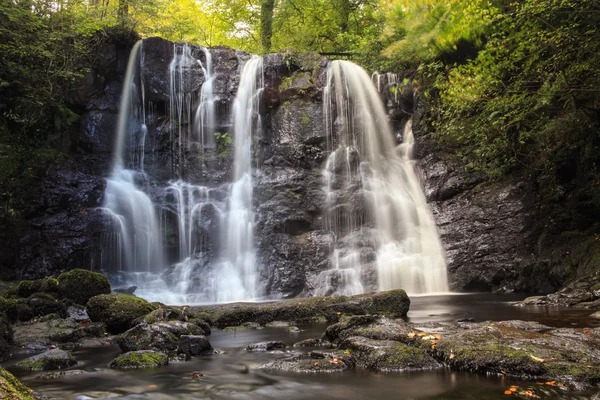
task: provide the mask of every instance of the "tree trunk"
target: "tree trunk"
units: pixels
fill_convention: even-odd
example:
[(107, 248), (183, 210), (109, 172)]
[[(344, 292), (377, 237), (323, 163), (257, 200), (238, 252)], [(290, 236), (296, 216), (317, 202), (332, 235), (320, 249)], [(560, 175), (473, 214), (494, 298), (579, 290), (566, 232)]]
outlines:
[(121, 23), (124, 24), (127, 22), (128, 14), (128, 8), (129, 0), (119, 0), (118, 7), (118, 16)]
[(264, 52), (267, 53), (271, 50), (272, 29), (273, 16), (274, 6), (274, 0), (261, 0), (261, 42)]

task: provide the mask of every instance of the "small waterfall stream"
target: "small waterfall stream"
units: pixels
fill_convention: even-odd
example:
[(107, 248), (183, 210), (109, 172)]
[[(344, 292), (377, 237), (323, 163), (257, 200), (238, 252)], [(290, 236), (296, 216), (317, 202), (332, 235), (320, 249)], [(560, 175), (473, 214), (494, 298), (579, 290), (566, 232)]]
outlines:
[[(327, 292), (332, 280), (340, 282), (336, 294), (351, 294), (364, 290), (356, 282), (364, 271), (363, 266), (375, 261), (377, 268), (378, 290), (402, 288), (413, 294), (448, 291), (445, 259), (433, 219), (414, 169), (411, 157), (414, 143), (410, 120), (406, 125), (402, 144), (396, 146), (378, 91), (382, 90), (380, 76), (373, 76), (377, 87), (362, 68), (348, 61), (332, 61), (328, 69), (327, 85), (324, 91), (324, 120), (330, 153), (323, 171), (326, 197), (325, 214), (325, 228), (333, 232), (335, 240), (330, 270), (322, 273), (317, 293)], [(387, 77), (391, 84), (397, 83), (397, 77)], [(375, 248), (375, 254), (368, 251), (369, 246)]]

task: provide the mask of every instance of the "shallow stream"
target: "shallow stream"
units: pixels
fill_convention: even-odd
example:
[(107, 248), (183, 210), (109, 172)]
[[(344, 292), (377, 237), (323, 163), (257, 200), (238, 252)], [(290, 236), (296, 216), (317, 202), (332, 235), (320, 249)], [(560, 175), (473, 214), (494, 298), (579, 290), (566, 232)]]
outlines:
[[(48, 398), (61, 399), (119, 398), (124, 399), (344, 399), (382, 399), (512, 399), (504, 393), (512, 384), (524, 389), (530, 388), (543, 399), (595, 399), (595, 391), (580, 393), (564, 392), (559, 389), (534, 382), (524, 382), (502, 377), (453, 372), (446, 369), (424, 372), (378, 373), (362, 371), (322, 374), (300, 374), (268, 371), (257, 368), (263, 363), (278, 357), (286, 357), (290, 352), (311, 351), (307, 349), (291, 348), (292, 344), (307, 338), (320, 337), (327, 324), (300, 325), (301, 333), (291, 333), (279, 328), (226, 332), (215, 329), (209, 339), (219, 354), (196, 357), (186, 362), (172, 362), (167, 367), (154, 369), (119, 371), (108, 368), (108, 363), (121, 352), (117, 346), (74, 351), (73, 355), (80, 363), (64, 371), (65, 375), (52, 379), (42, 379), (40, 372), (27, 373), (13, 367), (15, 363), (27, 355), (18, 356), (5, 366), (32, 388)], [(518, 319), (537, 321), (554, 327), (589, 327), (600, 326), (600, 321), (588, 318), (592, 311), (551, 307), (515, 307), (510, 303), (524, 298), (520, 295), (474, 294), (412, 297), (408, 321), (414, 323), (455, 321), (464, 318), (473, 318), (477, 321)], [(249, 352), (245, 350), (247, 344), (268, 340), (280, 340), (290, 346), (286, 352)]]

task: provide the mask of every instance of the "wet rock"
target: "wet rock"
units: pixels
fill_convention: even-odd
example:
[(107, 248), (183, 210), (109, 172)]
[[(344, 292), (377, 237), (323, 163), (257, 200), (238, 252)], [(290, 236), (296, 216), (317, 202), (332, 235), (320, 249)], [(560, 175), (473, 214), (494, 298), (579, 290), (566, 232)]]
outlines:
[(358, 336), (353, 336), (345, 339), (340, 343), (339, 349), (348, 349), (355, 359), (358, 367), (368, 369), (379, 371), (395, 371), (424, 370), (440, 368), (443, 366), (433, 359), (424, 348), (409, 346), (405, 344), (390, 340), (376, 340)]
[(286, 331), (292, 333), (297, 333), (302, 331), (298, 328), (299, 327), (294, 326), (290, 326), (285, 328)]
[(165, 354), (154, 351), (131, 351), (133, 352), (128, 352), (117, 357), (112, 361), (110, 362), (109, 367), (115, 369), (128, 369), (151, 368), (166, 366), (169, 362), (168, 358)]
[(110, 283), (106, 277), (99, 273), (81, 269), (76, 269), (59, 275), (58, 279), (60, 291), (63, 297), (71, 300), (80, 305), (86, 305), (91, 298), (98, 295), (107, 294), (111, 293)]
[(159, 325), (142, 323), (114, 338), (114, 342), (120, 347), (123, 352), (127, 352), (145, 350), (151, 350), (165, 353), (176, 350), (178, 346), (178, 337), (168, 327)]
[(260, 324), (253, 322), (244, 322), (244, 323), (238, 326), (228, 326), (223, 329), (225, 331), (232, 331), (253, 330), (258, 330), (263, 328)]
[(66, 305), (62, 302), (58, 300), (53, 296), (47, 293), (38, 293), (31, 295), (27, 301), (27, 305), (29, 306), (34, 317), (37, 316), (45, 316), (49, 314), (56, 314), (62, 318), (67, 316), (67, 309)]
[(126, 294), (133, 295), (136, 290), (137, 290), (137, 286), (132, 286), (124, 288), (119, 288), (112, 290), (116, 293)]
[(18, 296), (23, 298), (27, 298), (36, 293), (59, 293), (59, 283), (57, 279), (53, 278), (46, 278), (38, 280), (24, 280), (19, 283), (17, 291)]
[(391, 320), (385, 317), (369, 316), (351, 316), (344, 319), (338, 323), (328, 327), (323, 335), (323, 339), (330, 342), (337, 343), (346, 338), (353, 336), (361, 336), (367, 338), (379, 340), (391, 340), (408, 343), (408, 333), (414, 329), (405, 322), (397, 320)]
[(286, 348), (286, 346), (283, 342), (277, 341), (268, 341), (266, 342), (252, 343), (247, 346), (246, 350), (251, 351), (264, 351), (281, 350)]
[(188, 321), (190, 314), (183, 309), (178, 308), (174, 307), (161, 307), (147, 314), (144, 319), (145, 322), (150, 324), (161, 321)]
[(206, 337), (202, 335), (182, 335), (179, 339), (179, 345), (177, 351), (178, 354), (184, 354), (187, 356), (195, 356), (205, 354), (212, 354), (214, 351), (210, 343)]
[(69, 318), (77, 322), (80, 322), (87, 321), (90, 319), (86, 311), (85, 307), (74, 305), (76, 306), (69, 306), (67, 309), (67, 313)]
[(10, 400), (35, 400), (32, 394), (32, 390), (27, 387), (11, 374), (7, 371), (4, 368), (0, 367), (0, 393), (5, 399)]
[(306, 339), (300, 342), (295, 343), (292, 347), (332, 347), (333, 345), (332, 343), (327, 341), (320, 338), (316, 339)]
[(262, 304), (238, 304), (201, 307), (197, 310), (205, 318), (211, 321), (213, 325), (223, 328), (229, 326), (239, 326), (246, 322), (252, 322), (262, 325), (275, 321), (291, 321), (300, 322), (321, 320), (336, 321), (343, 315), (381, 314), (396, 317), (406, 316), (411, 301), (403, 290), (392, 290), (392, 291), (360, 295), (348, 297), (343, 296), (337, 297), (317, 297), (305, 299), (296, 299), (283, 301), (278, 303)]
[(304, 373), (305, 372), (324, 373), (341, 372), (346, 370), (355, 368), (356, 363), (353, 357), (341, 351), (335, 351), (333, 352), (313, 352), (309, 354), (298, 355), (272, 361), (265, 364), (260, 367), (265, 369)]
[(186, 322), (178, 321), (167, 321), (163, 322), (158, 322), (154, 324), (154, 325), (168, 329), (172, 333), (177, 336), (186, 335), (203, 335), (205, 331), (201, 327), (195, 324)]
[[(505, 322), (471, 324), (467, 330), (459, 329), (442, 336), (441, 340), (437, 341), (431, 354), (436, 359), (455, 369), (490, 374), (500, 374), (517, 377), (521, 379), (536, 379), (555, 380), (579, 389), (600, 383), (600, 330), (596, 329), (585, 330), (565, 329), (551, 330), (540, 324), (523, 321), (503, 321)], [(421, 346), (433, 346), (429, 340), (421, 340)]]
[(77, 342), (83, 339), (92, 338), (104, 338), (106, 331), (106, 325), (103, 323), (88, 323), (72, 328), (74, 329), (59, 329), (48, 335), (50, 342), (65, 343), (72, 343)]
[(64, 369), (76, 364), (77, 362), (68, 352), (57, 349), (53, 349), (26, 359), (17, 363), (18, 367), (33, 371)]
[(139, 317), (144, 316), (155, 310), (157, 307), (143, 299), (130, 295), (110, 293), (96, 296), (91, 298), (86, 305), (86, 310), (90, 318), (94, 322), (102, 322), (106, 324), (108, 332), (115, 334), (123, 332), (130, 328), (134, 320)]

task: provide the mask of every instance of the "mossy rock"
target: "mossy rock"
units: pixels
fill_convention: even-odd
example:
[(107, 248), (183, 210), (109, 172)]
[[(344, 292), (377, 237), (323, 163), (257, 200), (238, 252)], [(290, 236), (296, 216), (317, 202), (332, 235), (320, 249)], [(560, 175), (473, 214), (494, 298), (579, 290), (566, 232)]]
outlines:
[(168, 358), (165, 354), (153, 351), (133, 351), (121, 355), (114, 359), (109, 365), (110, 368), (117, 369), (127, 369), (148, 368), (152, 368), (166, 366), (168, 363)]
[(65, 298), (69, 299), (78, 304), (82, 305), (86, 305), (89, 300), (94, 296), (111, 293), (111, 288), (108, 280), (103, 274), (81, 269), (76, 269), (63, 273), (58, 277), (60, 294)]
[(71, 355), (71, 354), (65, 351), (57, 349), (53, 349), (21, 361), (16, 364), (18, 367), (33, 371), (52, 370), (68, 368), (77, 363), (77, 362)]
[(93, 297), (89, 300), (86, 306), (86, 310), (90, 318), (94, 322), (105, 322), (108, 331), (113, 334), (118, 334), (126, 331), (131, 328), (137, 318), (145, 316), (155, 310), (158, 307), (143, 299), (130, 295), (113, 293), (109, 294), (104, 294)]
[(144, 317), (144, 322), (151, 324), (162, 321), (188, 321), (190, 315), (186, 309), (182, 309), (174, 307), (161, 307), (151, 312)]
[(40, 280), (25, 280), (20, 282), (18, 286), (17, 293), (19, 297), (26, 298), (36, 293), (42, 292), (49, 293), (59, 293), (59, 281), (55, 278), (45, 278)]
[(12, 355), (12, 348), (4, 339), (0, 338), (0, 362), (3, 362), (8, 360)]
[(34, 314), (33, 310), (28, 304), (28, 300), (26, 299), (18, 299), (16, 302), (17, 318), (19, 321), (26, 322), (24, 321), (29, 321), (34, 318)]
[(12, 343), (13, 341), (13, 332), (12, 327), (5, 315), (0, 315), (0, 339), (4, 340), (8, 343)]
[(151, 324), (142, 323), (115, 337), (114, 342), (120, 347), (123, 352), (128, 352), (146, 350), (151, 350), (166, 353), (177, 349), (179, 340), (178, 335), (171, 330), (165, 323)]
[(16, 301), (11, 299), (7, 299), (3, 297), (0, 297), (0, 315), (4, 314), (10, 322), (15, 322), (18, 318), (18, 312), (17, 305)]
[(32, 394), (32, 390), (27, 387), (11, 374), (3, 368), (0, 367), (0, 398), (7, 400), (35, 400)]
[(27, 304), (31, 309), (34, 317), (45, 316), (51, 314), (57, 314), (63, 318), (67, 316), (67, 308), (65, 304), (57, 299), (49, 293), (35, 293), (28, 298)]

